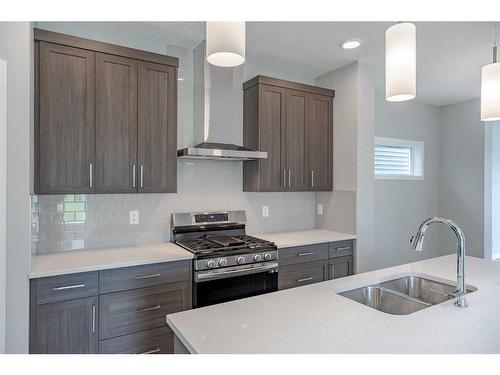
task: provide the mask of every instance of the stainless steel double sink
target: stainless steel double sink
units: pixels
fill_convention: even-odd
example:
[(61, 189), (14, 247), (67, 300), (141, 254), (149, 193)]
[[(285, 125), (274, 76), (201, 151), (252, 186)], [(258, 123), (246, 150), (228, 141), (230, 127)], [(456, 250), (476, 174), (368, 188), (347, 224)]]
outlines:
[[(444, 283), (432, 280), (419, 276), (410, 275), (397, 278), (380, 283), (342, 292), (337, 294), (385, 313), (397, 315), (406, 315), (446, 301), (455, 298), (454, 294), (457, 290), (456, 285)], [(467, 286), (467, 294), (478, 289), (471, 286)]]

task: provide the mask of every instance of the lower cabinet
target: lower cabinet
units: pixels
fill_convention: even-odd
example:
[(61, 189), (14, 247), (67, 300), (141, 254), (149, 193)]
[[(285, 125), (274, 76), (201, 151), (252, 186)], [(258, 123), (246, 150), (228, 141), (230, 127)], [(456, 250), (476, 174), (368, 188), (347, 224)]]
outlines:
[(60, 354), (88, 354), (97, 353), (98, 344), (97, 321), (97, 307), (98, 301), (97, 297), (88, 297), (65, 301), (39, 305), (36, 310), (36, 331), (34, 335), (35, 341), (33, 344), (34, 353), (45, 354), (57, 353)]
[(174, 334), (169, 327), (164, 327), (139, 332), (132, 334), (100, 341), (99, 344), (99, 353), (104, 354), (170, 354), (174, 352)]
[(328, 278), (328, 261), (324, 260), (325, 261), (317, 261), (301, 263), (280, 267), (278, 274), (278, 288), (281, 290), (290, 288), (314, 283), (327, 280)]
[(135, 353), (140, 354), (173, 353), (174, 334), (165, 322), (165, 315), (191, 308), (191, 260), (132, 267), (35, 279), (31, 280), (30, 293), (30, 353), (56, 354), (115, 353)]
[(353, 274), (353, 240), (328, 243), (285, 248), (279, 249), (279, 260), (278, 289), (281, 290), (333, 279), (348, 276)]
[(343, 257), (334, 258), (329, 260), (329, 275), (328, 279), (335, 279), (351, 275), (353, 274), (353, 256), (345, 256)]

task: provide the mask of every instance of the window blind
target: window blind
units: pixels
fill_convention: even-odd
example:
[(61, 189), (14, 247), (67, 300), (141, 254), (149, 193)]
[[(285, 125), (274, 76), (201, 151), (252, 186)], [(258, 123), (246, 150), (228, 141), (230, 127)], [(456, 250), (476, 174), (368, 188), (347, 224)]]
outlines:
[(403, 147), (375, 144), (374, 153), (374, 167), (375, 175), (412, 175), (412, 147)]

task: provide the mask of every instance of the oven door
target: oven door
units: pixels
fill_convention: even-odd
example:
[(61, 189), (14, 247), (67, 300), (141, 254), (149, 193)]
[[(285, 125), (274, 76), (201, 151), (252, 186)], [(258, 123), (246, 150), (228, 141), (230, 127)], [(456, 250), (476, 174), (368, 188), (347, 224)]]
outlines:
[(193, 294), (193, 307), (201, 307), (257, 295), (278, 290), (278, 262), (263, 262), (249, 265), (237, 266), (213, 270), (197, 271), (194, 273)]

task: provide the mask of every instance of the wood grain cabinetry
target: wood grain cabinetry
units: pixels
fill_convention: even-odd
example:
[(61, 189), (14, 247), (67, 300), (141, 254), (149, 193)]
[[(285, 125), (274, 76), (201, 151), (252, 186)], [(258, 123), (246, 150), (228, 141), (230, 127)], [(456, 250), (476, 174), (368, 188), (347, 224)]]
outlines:
[(244, 191), (301, 191), (332, 190), (332, 145), (333, 141), (332, 128), (333, 124), (332, 107), (334, 91), (313, 86), (262, 76), (258, 76), (243, 84), (244, 94), (244, 146), (269, 153), (268, 158), (244, 162), (243, 175), (243, 183)]
[(279, 249), (279, 261), (278, 286), (279, 290), (291, 288), (342, 277), (348, 276), (353, 274), (353, 240), (341, 241), (303, 246), (299, 246)]
[(46, 31), (35, 28), (35, 194), (91, 193), (176, 192), (176, 169), (177, 73), (178, 59), (171, 57)]
[(38, 155), (35, 159), (38, 179), (36, 185), (39, 194), (89, 193), (93, 192), (91, 170), (94, 163), (94, 110), (95, 52), (62, 45), (41, 42), (36, 46), (39, 58), (36, 71), (40, 73), (37, 81), (38, 105), (38, 115), (35, 132)]
[(165, 322), (165, 315), (191, 308), (191, 262), (187, 260), (174, 262), (57, 276), (31, 280), (30, 295), (30, 352), (51, 354), (66, 353), (173, 353), (174, 334)]

